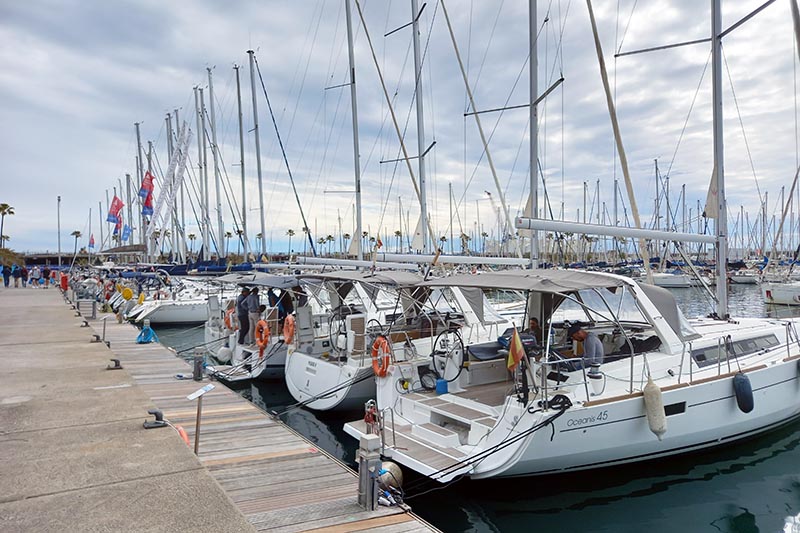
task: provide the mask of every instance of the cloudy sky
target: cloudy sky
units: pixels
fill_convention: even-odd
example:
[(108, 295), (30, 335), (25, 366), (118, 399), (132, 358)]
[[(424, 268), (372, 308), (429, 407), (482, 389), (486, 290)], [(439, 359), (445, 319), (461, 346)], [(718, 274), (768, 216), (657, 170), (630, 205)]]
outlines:
[[(56, 250), (56, 196), (61, 195), (62, 248), (71, 249), (70, 231), (89, 232), (89, 208), (96, 241), (100, 239), (98, 206), (127, 173), (135, 174), (136, 143), (133, 122), (141, 122), (142, 141), (153, 141), (157, 175), (167, 168), (165, 115), (174, 110), (195, 129), (193, 86), (208, 89), (207, 67), (212, 69), (222, 173), (240, 204), (239, 151), (234, 65), (242, 65), (248, 224), (252, 240), (260, 225), (247, 49), (254, 48), (308, 224), (315, 236), (354, 231), (353, 159), (349, 89), (337, 87), (348, 79), (344, 0), (187, 2), (72, 0), (0, 3), (0, 151), (3, 164), (0, 201), (16, 207), (4, 230), (17, 250)], [(685, 184), (688, 214), (696, 215), (698, 199), (703, 204), (712, 167), (709, 44), (616, 58), (613, 53), (708, 37), (710, 2), (641, 0), (595, 1), (594, 7), (618, 110), (623, 140), (643, 221), (652, 221), (656, 188), (654, 161), (669, 179), (673, 209)], [(796, 65), (789, 0), (779, 0), (724, 39), (725, 159), (731, 226), (742, 204), (754, 219), (761, 195), (769, 193), (769, 215), (779, 212), (780, 187), (790, 185), (797, 163)], [(573, 220), (583, 205), (584, 182), (589, 182), (589, 215), (597, 216), (592, 204), (598, 180), (600, 200), (612, 214), (614, 178), (621, 179), (585, 2), (578, 0), (539, 1), (539, 92), (563, 76), (565, 80), (540, 107), (539, 155), (550, 203), (539, 207)], [(353, 4), (364, 221), (374, 235), (413, 230), (420, 210), (405, 164), (379, 162), (402, 156), (366, 36), (368, 32), (411, 157), (418, 153), (410, 27), (383, 37), (411, 20), (411, 0), (362, 0), (366, 31)], [(482, 147), (474, 117), (463, 115), (470, 108), (441, 3), (430, 0), (420, 16), (426, 146), (436, 141), (426, 160), (428, 201), (435, 233), (449, 237), (453, 204), (453, 233), (498, 232), (492, 204), (500, 199)], [(522, 104), (528, 99), (528, 6), (523, 0), (445, 1), (478, 110)], [(522, 209), (528, 193), (528, 112), (522, 109), (481, 115), (498, 178), (512, 217)], [(283, 248), (287, 230), (303, 227), (261, 87), (257, 90), (268, 242)], [(763, 2), (759, 0), (728, 2), (723, 7), (723, 27), (728, 27)], [(198, 159), (195, 142), (190, 152), (189, 179), (196, 180)], [(191, 199), (186, 203), (187, 232), (197, 231)], [(232, 229), (233, 220), (227, 200), (222, 206), (226, 229)]]

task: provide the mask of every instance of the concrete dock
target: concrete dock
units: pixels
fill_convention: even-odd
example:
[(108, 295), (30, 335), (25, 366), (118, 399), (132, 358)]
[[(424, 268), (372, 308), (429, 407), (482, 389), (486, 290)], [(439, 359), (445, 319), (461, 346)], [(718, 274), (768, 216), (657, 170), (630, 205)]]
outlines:
[[(106, 319), (106, 338), (112, 346), (89, 342), (94, 333), (102, 335), (102, 314), (87, 327), (63, 299), (59, 290), (53, 289), (4, 289), (0, 294), (0, 355), (5, 371), (0, 377), (0, 528), (4, 531), (293, 531), (375, 531), (385, 533), (435, 530), (404, 508), (394, 507), (367, 512), (356, 505), (357, 481), (354, 471), (219, 383), (204, 396), (198, 457), (171, 428), (144, 430), (142, 424), (151, 408), (161, 409), (166, 419), (183, 427), (194, 442), (196, 403), (185, 397), (209, 381), (176, 380), (176, 374), (191, 374), (190, 366), (160, 344), (136, 345), (137, 328)], [(120, 359), (124, 370), (107, 370), (111, 358)]]

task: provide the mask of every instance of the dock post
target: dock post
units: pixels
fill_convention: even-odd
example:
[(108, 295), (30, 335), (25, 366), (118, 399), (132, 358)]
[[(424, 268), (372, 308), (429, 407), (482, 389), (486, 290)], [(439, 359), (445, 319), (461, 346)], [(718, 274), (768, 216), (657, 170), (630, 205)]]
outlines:
[(204, 396), (200, 395), (197, 400), (196, 424), (195, 427), (194, 450), (195, 455), (198, 455), (199, 450), (200, 430), (201, 419), (202, 411), (202, 400)]
[(203, 381), (203, 367), (204, 359), (203, 352), (202, 348), (195, 348), (193, 358), (193, 379), (196, 381)]
[(358, 453), (358, 473), (359, 477), (358, 492), (358, 503), (363, 509), (371, 511), (376, 509), (378, 496), (376, 488), (376, 481), (382, 464), (379, 451), (381, 447), (381, 440), (379, 436), (373, 434), (361, 435)]

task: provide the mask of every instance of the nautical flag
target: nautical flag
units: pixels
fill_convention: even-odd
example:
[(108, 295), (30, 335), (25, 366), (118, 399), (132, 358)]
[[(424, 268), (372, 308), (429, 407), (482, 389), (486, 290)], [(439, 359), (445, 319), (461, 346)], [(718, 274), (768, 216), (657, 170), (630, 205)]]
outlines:
[(124, 205), (120, 199), (115, 195), (111, 203), (107, 218), (107, 222), (109, 222), (117, 224), (119, 221), (119, 215), (120, 211)]
[(95, 242), (93, 234), (91, 234), (90, 237), (88, 247), (90, 248), (94, 248), (95, 246)]
[(149, 216), (153, 214), (153, 195), (151, 190), (145, 198), (142, 208), (142, 215), (146, 215)]
[(126, 241), (129, 239), (132, 232), (131, 228), (126, 223), (123, 228), (121, 239), (122, 241)]
[(154, 188), (154, 183), (153, 185), (154, 178), (152, 174), (147, 170), (143, 179), (139, 193), (139, 196), (144, 199), (148, 197), (153, 192)]
[(519, 363), (522, 359), (524, 354), (524, 348), (516, 327), (514, 325), (514, 329), (509, 348), (509, 353), (507, 363), (508, 370), (514, 371)]
[(382, 248), (383, 244), (379, 234), (379, 232), (376, 237), (376, 245), (378, 249)]

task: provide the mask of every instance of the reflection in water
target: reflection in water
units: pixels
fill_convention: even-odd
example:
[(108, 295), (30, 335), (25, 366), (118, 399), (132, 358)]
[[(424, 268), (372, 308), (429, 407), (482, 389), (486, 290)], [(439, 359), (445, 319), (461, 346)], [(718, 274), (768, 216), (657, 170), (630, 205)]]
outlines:
[[(464, 480), (446, 487), (430, 481), (414, 491), (409, 502), (416, 513), (446, 532), (544, 532), (559, 531), (582, 532), (656, 532), (695, 531), (746, 533), (761, 531), (800, 531), (800, 434), (800, 422), (795, 422), (771, 433), (726, 447), (629, 466), (555, 476), (474, 481)], [(358, 418), (364, 413), (321, 413), (300, 408), (289, 411), (281, 417), (291, 427), (330, 453), (353, 466), (357, 442), (342, 431), (344, 422)], [(756, 285), (731, 285), (730, 290), (730, 311), (733, 316), (800, 316), (800, 308), (765, 306)], [(282, 382), (260, 382), (239, 387), (235, 390), (265, 410), (283, 411), (295, 402)], [(708, 315), (712, 308), (700, 289), (673, 289), (677, 303), (688, 317)], [(156, 330), (163, 343), (181, 349), (202, 343), (202, 328), (193, 330), (162, 328)], [(421, 480), (419, 475), (406, 471), (406, 487)], [(441, 489), (423, 494), (428, 489)]]

